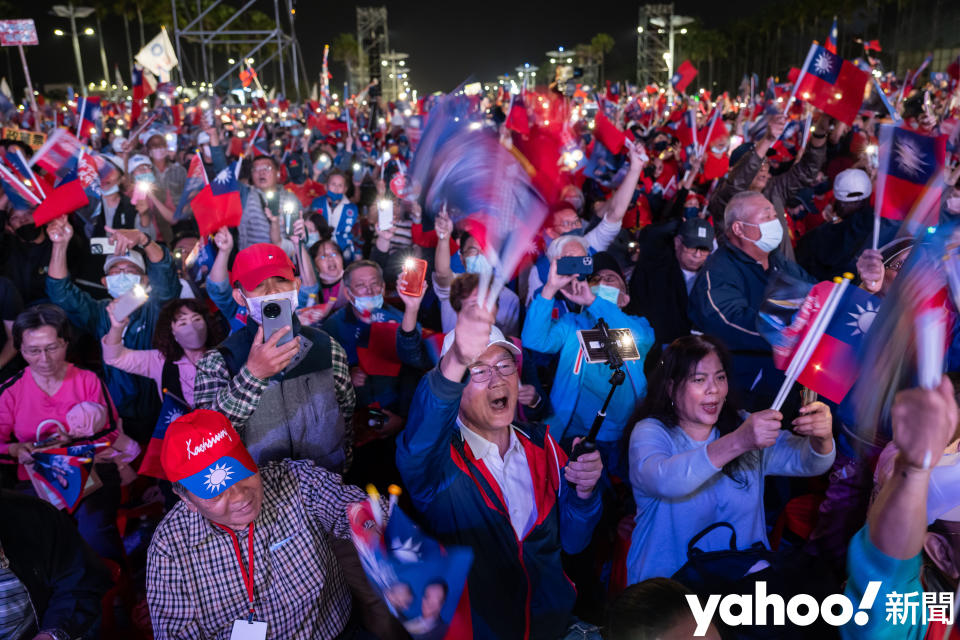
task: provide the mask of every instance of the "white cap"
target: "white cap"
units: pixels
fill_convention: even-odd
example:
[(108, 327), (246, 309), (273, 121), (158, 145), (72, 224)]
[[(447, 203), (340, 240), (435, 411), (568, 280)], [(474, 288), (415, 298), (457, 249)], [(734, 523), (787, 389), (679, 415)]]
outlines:
[(201, 145), (209, 144), (210, 140), (209, 134), (205, 131), (201, 131), (197, 137), (197, 143)]
[(100, 153), (101, 157), (108, 161), (122, 173), (123, 169), (123, 164), (122, 160), (115, 155), (107, 153)]
[(142, 272), (146, 273), (145, 262), (143, 257), (139, 251), (131, 251), (125, 254), (109, 256), (105, 261), (104, 266), (104, 273), (107, 273), (112, 266), (118, 262), (127, 261), (138, 267)]
[[(515, 356), (521, 356), (521, 350), (511, 341), (507, 339), (499, 328), (492, 326), (490, 333), (487, 348), (491, 346), (499, 346), (505, 349)], [(455, 330), (451, 330), (444, 338), (440, 356), (443, 357), (453, 345), (455, 336)]]
[(138, 168), (142, 166), (150, 166), (152, 169), (152, 161), (146, 156), (141, 154), (137, 154), (130, 157), (127, 164), (128, 166), (128, 173), (131, 174)]
[(112, 139), (111, 146), (114, 152), (119, 154), (123, 152), (123, 147), (127, 140), (121, 136), (117, 136)]
[(837, 174), (834, 180), (833, 191), (836, 200), (842, 202), (852, 202), (869, 198), (872, 192), (872, 183), (867, 173), (860, 169), (847, 169)]

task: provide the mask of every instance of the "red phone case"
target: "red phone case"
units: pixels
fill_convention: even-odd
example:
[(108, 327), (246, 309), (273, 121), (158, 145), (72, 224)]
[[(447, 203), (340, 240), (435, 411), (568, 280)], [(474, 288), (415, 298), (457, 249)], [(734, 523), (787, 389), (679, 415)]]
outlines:
[(419, 297), (423, 291), (427, 267), (427, 262), (422, 259), (409, 258), (406, 262), (398, 283), (398, 290), (406, 295), (415, 297)]

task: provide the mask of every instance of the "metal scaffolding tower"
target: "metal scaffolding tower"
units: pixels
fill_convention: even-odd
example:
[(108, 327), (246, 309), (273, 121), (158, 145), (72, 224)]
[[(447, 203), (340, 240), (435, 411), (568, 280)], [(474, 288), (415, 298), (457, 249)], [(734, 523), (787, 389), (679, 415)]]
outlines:
[(667, 59), (670, 55), (669, 36), (664, 28), (656, 26), (658, 21), (668, 24), (673, 13), (673, 3), (669, 4), (653, 4), (640, 6), (637, 33), (637, 84), (641, 87), (655, 82), (662, 83), (670, 79), (672, 62)]
[(389, 49), (389, 39), (387, 23), (387, 10), (385, 6), (379, 7), (356, 7), (357, 40), (359, 49), (359, 58), (358, 71), (356, 77), (357, 86), (352, 88), (354, 93), (361, 91), (375, 78), (379, 79), (382, 87), (384, 83), (382, 62)]
[[(248, 0), (227, 19), (212, 30), (203, 26), (203, 20), (209, 13), (222, 4), (224, 0), (214, 0), (203, 9), (200, 0), (196, 0), (196, 15), (180, 15), (188, 23), (182, 28), (178, 28), (177, 0), (171, 0), (174, 28), (175, 47), (180, 63), (181, 77), (184, 84), (189, 81), (206, 82), (216, 87), (245, 67), (245, 61), (254, 57), (253, 67), (259, 76), (269, 63), (275, 60), (279, 76), (274, 80), (279, 92), (285, 92), (288, 63), (292, 72), (295, 94), (300, 99), (300, 83), (301, 75), (307, 83), (305, 72), (302, 68), (302, 55), (295, 35), (294, 22), (295, 15), (294, 0), (273, 0), (273, 24), (271, 29), (248, 30), (227, 28), (253, 6), (259, 0)], [(194, 69), (185, 64), (182, 48), (183, 42), (198, 45), (200, 53), (200, 69)], [(239, 47), (244, 53), (229, 62), (223, 47)], [(280, 20), (281, 4), (288, 18), (289, 34), (284, 29)], [(256, 56), (258, 52), (268, 45), (275, 45), (274, 50), (265, 57)], [(189, 74), (184, 73), (185, 68), (189, 70)]]

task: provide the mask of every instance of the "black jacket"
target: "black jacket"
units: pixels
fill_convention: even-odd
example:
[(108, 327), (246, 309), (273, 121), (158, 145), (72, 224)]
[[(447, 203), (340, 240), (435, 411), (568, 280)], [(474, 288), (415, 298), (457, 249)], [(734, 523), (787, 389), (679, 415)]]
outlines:
[(39, 630), (60, 629), (72, 638), (83, 635), (101, 615), (101, 600), (111, 583), (105, 567), (90, 548), (83, 542), (71, 518), (42, 500), (14, 492), (0, 490), (0, 544), (10, 563), (10, 568), (26, 587), (37, 615)]

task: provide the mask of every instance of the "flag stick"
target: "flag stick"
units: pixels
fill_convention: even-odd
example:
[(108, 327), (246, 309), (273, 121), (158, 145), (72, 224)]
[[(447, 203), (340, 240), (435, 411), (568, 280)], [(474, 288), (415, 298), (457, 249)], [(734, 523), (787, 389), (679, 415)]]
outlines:
[(795, 100), (798, 89), (804, 79), (815, 52), (818, 45), (815, 41), (814, 43), (812, 43), (797, 79), (793, 86), (790, 97), (783, 112), (783, 116), (787, 114), (792, 105)]
[(785, 379), (775, 399), (771, 408), (776, 411), (780, 410), (793, 385), (808, 363), (811, 356), (818, 345), (838, 306), (841, 298), (850, 282), (848, 278), (842, 278), (831, 291), (820, 312), (815, 319), (810, 329), (801, 342), (788, 367)]
[[(889, 155), (892, 151), (890, 148), (892, 144), (892, 125), (881, 125), (878, 137), (878, 157), (882, 158), (886, 160), (885, 166), (878, 166), (876, 185), (876, 189), (874, 219), (872, 246), (873, 250), (878, 250), (881, 211), (885, 190), (886, 176), (889, 166)], [(886, 150), (885, 155), (882, 151)]]
[(889, 101), (878, 80), (876, 77), (871, 75), (876, 90), (881, 100), (894, 122), (898, 123), (902, 120), (899, 115)]
[(41, 197), (45, 199), (48, 195), (42, 185), (42, 184), (37, 178), (22, 152), (19, 148), (13, 147), (14, 152), (28, 172), (28, 177), (36, 187)]
[(42, 201), (14, 175), (11, 171), (1, 164), (0, 165), (0, 176), (14, 184), (21, 186), (29, 195), (35, 204), (39, 205)]
[[(207, 175), (205, 168), (202, 172), (205, 183), (205, 185), (209, 185), (209, 179)], [(198, 149), (195, 153), (198, 158), (200, 162), (201, 167), (203, 167), (203, 159)]]
[(86, 97), (82, 97), (83, 105), (78, 112), (77, 134), (77, 138), (80, 139), (82, 138), (82, 127), (86, 109), (87, 101)]
[(23, 45), (18, 45), (18, 48), (28, 88), (28, 93), (31, 104), (31, 108), (34, 114), (34, 124), (35, 130), (40, 131), (39, 113), (35, 97), (31, 78), (27, 64), (23, 47)]

